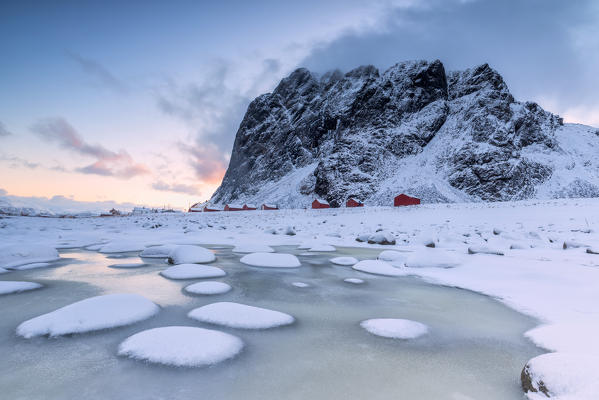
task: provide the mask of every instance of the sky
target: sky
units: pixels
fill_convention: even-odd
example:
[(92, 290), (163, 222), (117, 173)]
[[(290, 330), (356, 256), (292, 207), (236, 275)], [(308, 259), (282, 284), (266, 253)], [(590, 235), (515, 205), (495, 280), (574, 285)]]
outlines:
[(599, 126), (599, 2), (591, 0), (496, 0), (264, 1), (103, 1), (2, 1), (0, 11), (0, 194), (12, 201), (81, 202), (129, 206), (133, 204), (182, 208), (209, 198), (225, 173), (237, 128), (251, 99), (270, 90), (296, 67), (306, 67), (319, 74), (337, 68), (344, 71), (369, 63), (383, 70), (400, 61), (416, 59), (440, 59), (448, 70), (469, 68), (487, 62), (502, 74), (516, 99), (538, 102), (543, 108), (563, 116), (566, 121)]

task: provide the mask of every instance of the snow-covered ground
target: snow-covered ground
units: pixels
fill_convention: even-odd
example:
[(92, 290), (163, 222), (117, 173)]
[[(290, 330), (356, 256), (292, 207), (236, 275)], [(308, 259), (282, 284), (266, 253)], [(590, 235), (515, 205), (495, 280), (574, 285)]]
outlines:
[[(467, 289), (489, 295), (516, 310), (537, 319), (541, 325), (526, 332), (526, 337), (552, 354), (534, 358), (528, 368), (535, 388), (542, 386), (553, 399), (594, 399), (599, 390), (599, 289), (599, 256), (586, 251), (599, 246), (599, 200), (591, 199), (560, 200), (483, 204), (442, 204), (400, 208), (255, 211), (228, 213), (198, 213), (178, 215), (148, 215), (109, 218), (55, 219), (28, 217), (8, 217), (0, 220), (0, 236), (5, 254), (0, 254), (4, 266), (16, 266), (51, 260), (49, 249), (84, 247), (114, 251), (118, 247), (137, 250), (160, 245), (205, 245), (210, 244), (244, 246), (293, 246), (310, 243), (312, 248), (326, 246), (351, 246), (398, 251), (385, 254), (379, 262), (365, 261), (364, 257), (356, 256), (362, 263), (361, 271), (378, 273), (382, 265), (389, 276), (376, 279), (398, 280), (397, 276), (417, 276), (430, 283)], [(357, 237), (374, 234), (378, 231), (390, 232), (397, 240), (394, 246), (373, 245), (355, 241)], [(261, 253), (258, 264), (270, 264), (268, 258), (281, 253)], [(353, 290), (369, 291), (368, 274), (364, 273), (365, 284), (354, 286)], [(9, 271), (0, 277), (4, 281), (15, 281), (10, 276), (21, 271)], [(171, 246), (150, 254), (175, 254)], [(270, 273), (263, 268), (246, 268), (252, 274)], [(544, 398), (546, 394), (530, 392), (530, 399)], [(568, 374), (561, 371), (561, 365), (569, 365)], [(290, 269), (284, 273), (291, 274), (305, 266)], [(145, 355), (153, 353), (142, 347), (140, 352)], [(336, 257), (334, 252), (326, 253), (327, 259)], [(207, 262), (203, 254), (195, 262)], [(372, 315), (371, 318), (385, 318), (387, 315)], [(4, 296), (23, 296), (23, 294), (8, 294)], [(302, 290), (313, 290), (312, 285)]]

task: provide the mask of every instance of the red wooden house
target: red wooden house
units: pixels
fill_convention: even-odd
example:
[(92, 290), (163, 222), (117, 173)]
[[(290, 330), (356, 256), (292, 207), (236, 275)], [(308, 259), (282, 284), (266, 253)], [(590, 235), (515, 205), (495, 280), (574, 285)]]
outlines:
[(188, 212), (201, 212), (202, 210), (202, 203), (194, 203), (188, 210)]
[(394, 205), (395, 207), (402, 206), (419, 205), (421, 202), (419, 198), (412, 197), (404, 194), (402, 193), (394, 198)]
[(323, 200), (319, 199), (315, 199), (312, 203), (312, 209), (323, 209), (330, 208), (330, 207), (329, 203)]
[(244, 209), (242, 205), (232, 204), (228, 204), (224, 206), (224, 211), (243, 211)]
[(262, 204), (261, 209), (262, 210), (278, 210), (278, 207), (276, 205), (270, 204)]
[(346, 207), (362, 207), (365, 205), (362, 202), (353, 198), (349, 198), (346, 203)]
[(258, 208), (255, 205), (251, 204), (244, 204), (243, 206), (243, 210), (255, 210)]
[(214, 212), (223, 211), (215, 207), (209, 205), (207, 205), (203, 207), (203, 212)]

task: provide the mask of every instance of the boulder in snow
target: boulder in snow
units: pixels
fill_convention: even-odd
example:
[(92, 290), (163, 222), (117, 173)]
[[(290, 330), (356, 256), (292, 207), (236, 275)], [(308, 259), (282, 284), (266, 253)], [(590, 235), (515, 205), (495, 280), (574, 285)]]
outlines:
[(5, 268), (9, 268), (26, 264), (53, 261), (59, 259), (59, 253), (54, 247), (37, 244), (13, 244), (0, 246), (0, 267)]
[(294, 318), (290, 315), (281, 312), (243, 304), (230, 302), (217, 302), (197, 308), (188, 313), (188, 317), (203, 322), (226, 326), (231, 328), (254, 329), (266, 329), (291, 324), (294, 322)]
[(215, 364), (235, 356), (243, 349), (243, 342), (237, 337), (227, 333), (202, 328), (182, 326), (170, 326), (146, 330), (133, 335), (120, 344), (118, 351), (119, 355), (150, 362), (181, 367), (200, 367)]
[(428, 332), (427, 326), (418, 322), (404, 319), (384, 318), (377, 319), (371, 319), (363, 321), (359, 324), (370, 333), (382, 337), (398, 339), (413, 339), (422, 336)]
[(168, 268), (160, 272), (161, 275), (170, 279), (189, 279), (212, 278), (225, 276), (227, 274), (221, 268), (210, 266), (194, 264), (180, 264)]
[(184, 290), (189, 293), (203, 295), (212, 295), (221, 294), (229, 292), (232, 288), (229, 284), (221, 282), (209, 281), (204, 282), (200, 282), (189, 285)]
[(17, 328), (17, 334), (26, 338), (45, 335), (54, 336), (86, 332), (128, 325), (151, 317), (159, 312), (160, 308), (155, 304), (146, 298), (136, 294), (112, 294), (93, 297), (79, 301), (21, 323)]
[(179, 264), (202, 263), (207, 263), (215, 261), (216, 258), (213, 252), (203, 247), (191, 245), (180, 245), (171, 250), (168, 256), (168, 262), (171, 264)]
[(245, 264), (256, 267), (283, 268), (291, 268), (300, 267), (301, 264), (297, 257), (291, 254), (281, 253), (253, 253), (244, 256), (239, 261)]
[(349, 256), (340, 256), (342, 257), (337, 257), (330, 259), (330, 262), (337, 265), (351, 266), (355, 264), (359, 261), (357, 258)]

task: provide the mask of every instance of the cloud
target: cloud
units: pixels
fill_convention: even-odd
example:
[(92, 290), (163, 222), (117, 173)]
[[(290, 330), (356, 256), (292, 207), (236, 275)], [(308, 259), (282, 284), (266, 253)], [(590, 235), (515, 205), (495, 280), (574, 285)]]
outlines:
[(164, 191), (171, 192), (188, 194), (193, 195), (199, 195), (200, 191), (198, 187), (194, 185), (189, 185), (177, 183), (170, 184), (160, 180), (153, 183), (152, 188), (159, 191)]
[(31, 162), (25, 159), (15, 156), (11, 156), (0, 154), (0, 161), (8, 163), (10, 168), (22, 168), (22, 167), (30, 169), (35, 169), (41, 165), (38, 163)]
[(72, 52), (67, 52), (67, 56), (78, 64), (84, 72), (94, 78), (97, 82), (114, 91), (120, 94), (128, 93), (129, 89), (128, 86), (114, 75), (100, 63), (94, 60), (84, 57), (79, 54)]
[(410, 6), (409, 2), (400, 8), (389, 2), (387, 15), (379, 22), (385, 29), (349, 31), (333, 40), (317, 44), (300, 64), (318, 72), (339, 68), (348, 70), (368, 63), (384, 69), (400, 61), (416, 59), (441, 59), (448, 70), (468, 68), (487, 62), (503, 75), (515, 96), (520, 99), (538, 101), (543, 106), (542, 98), (556, 99), (554, 112), (566, 114), (569, 110), (587, 109), (583, 115), (578, 115), (579, 122), (592, 123), (599, 110), (599, 81), (595, 72), (599, 69), (598, 35), (599, 29), (599, 4), (591, 0), (568, 2), (557, 0), (533, 1), (505, 0), (452, 1), (430, 0)]
[(0, 196), (4, 196), (7, 195), (7, 191), (1, 188), (0, 189)]
[(62, 118), (46, 118), (38, 121), (30, 127), (32, 131), (45, 140), (58, 143), (61, 147), (85, 156), (95, 157), (97, 160), (93, 163), (87, 166), (76, 169), (77, 172), (88, 174), (93, 174), (105, 176), (112, 176), (125, 179), (150, 173), (150, 169), (143, 164), (136, 163), (130, 155), (124, 150), (120, 150), (117, 152), (111, 151), (100, 145), (92, 145), (86, 142), (81, 136), (67, 121)]
[[(157, 104), (159, 109), (166, 114), (179, 119), (187, 124), (192, 133), (190, 141), (177, 143), (178, 148), (188, 157), (189, 165), (195, 172), (198, 179), (206, 183), (218, 183), (224, 174), (230, 155), (235, 135), (242, 118), (253, 96), (247, 93), (255, 91), (255, 87), (251, 87), (245, 91), (234, 85), (228, 86), (227, 81), (234, 73), (232, 65), (221, 60), (214, 62), (203, 75), (203, 79), (199, 82), (180, 85), (171, 80), (160, 90), (157, 96)], [(264, 60), (263, 66), (258, 73), (258, 77), (278, 71), (279, 65), (277, 61), (273, 59)]]
[(8, 131), (4, 124), (0, 121), (0, 137), (7, 136), (11, 135), (13, 133), (9, 131)]

